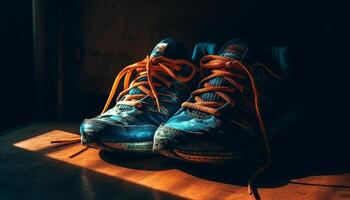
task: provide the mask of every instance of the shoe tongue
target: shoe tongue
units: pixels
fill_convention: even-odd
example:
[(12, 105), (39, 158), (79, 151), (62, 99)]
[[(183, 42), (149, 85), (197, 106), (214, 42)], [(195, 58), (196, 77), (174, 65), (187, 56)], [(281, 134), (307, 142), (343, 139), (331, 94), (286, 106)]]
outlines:
[[(219, 51), (218, 55), (221, 56), (230, 58), (238, 60), (243, 60), (249, 48), (248, 42), (242, 39), (233, 39), (226, 43)], [(200, 97), (205, 101), (220, 102), (224, 102), (224, 100), (213, 92), (207, 92), (200, 95)], [(215, 86), (230, 86), (232, 85), (228, 83), (228, 81), (221, 77), (216, 77), (207, 81), (209, 84)], [(200, 111), (194, 111), (193, 113), (198, 117), (205, 117), (209, 115)]]
[(161, 41), (153, 48), (153, 49), (150, 54), (150, 57), (154, 57), (163, 56), (168, 58), (177, 59), (184, 59), (187, 57), (187, 53), (186, 49), (184, 45), (174, 40), (170, 39), (165, 39)]
[[(165, 39), (161, 41), (153, 48), (153, 49), (150, 54), (150, 57), (156, 57), (163, 56), (168, 58), (177, 59), (188, 59), (187, 56), (187, 51), (184, 45), (183, 44), (171, 39)], [(132, 88), (129, 92), (128, 94), (145, 94), (140, 89), (136, 88)], [(122, 105), (120, 107), (121, 110), (130, 109), (131, 107), (132, 106)], [(139, 81), (147, 81), (147, 77), (143, 77), (139, 79), (137, 80)]]
[(227, 57), (238, 60), (243, 60), (249, 48), (249, 45), (247, 41), (243, 39), (233, 39), (226, 43), (219, 52), (219, 55), (225, 57)]

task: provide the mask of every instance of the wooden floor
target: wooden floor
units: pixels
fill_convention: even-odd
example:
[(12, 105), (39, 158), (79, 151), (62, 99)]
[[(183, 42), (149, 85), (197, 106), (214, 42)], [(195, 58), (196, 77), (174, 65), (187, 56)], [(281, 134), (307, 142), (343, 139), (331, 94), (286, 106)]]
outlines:
[[(71, 123), (64, 123), (46, 122), (33, 124), (19, 129), (0, 134), (0, 200), (15, 199), (157, 199), (249, 199), (246, 186), (247, 176), (232, 168), (212, 168), (195, 166), (157, 156), (140, 156), (134, 155), (112, 154), (90, 149), (73, 158), (68, 157), (82, 149), (81, 144), (65, 145), (54, 145), (49, 143), (52, 140), (76, 137), (79, 125)], [(302, 170), (291, 167), (286, 170), (281, 170), (277, 173), (271, 170), (258, 181), (259, 191), (262, 200), (309, 200), (350, 199), (350, 171), (337, 169), (317, 170)]]

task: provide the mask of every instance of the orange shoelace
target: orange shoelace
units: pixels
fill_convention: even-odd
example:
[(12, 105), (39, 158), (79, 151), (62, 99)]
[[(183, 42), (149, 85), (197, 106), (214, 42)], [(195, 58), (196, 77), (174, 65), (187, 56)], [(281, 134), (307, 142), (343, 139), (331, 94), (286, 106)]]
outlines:
[[(211, 70), (211, 74), (200, 81), (204, 83), (204, 87), (196, 90), (191, 94), (195, 96), (195, 102), (185, 102), (181, 105), (183, 107), (201, 111), (216, 116), (220, 115), (218, 108), (224, 105), (226, 102), (232, 105), (235, 105), (235, 101), (230, 97), (228, 93), (235, 93), (237, 92), (244, 93), (244, 86), (235, 80), (239, 79), (245, 79), (248, 75), (253, 93), (254, 99), (253, 99), (256, 116), (260, 127), (267, 154), (267, 162), (257, 170), (250, 178), (248, 184), (248, 188), (249, 194), (253, 196), (254, 199), (259, 199), (258, 193), (254, 190), (253, 183), (256, 177), (268, 169), (271, 163), (271, 150), (267, 132), (261, 115), (259, 101), (258, 90), (255, 78), (251, 70), (240, 62), (240, 61), (225, 57), (214, 55), (207, 55), (201, 59), (200, 64), (202, 68)], [(199, 95), (207, 92), (213, 92), (227, 102), (204, 101)], [(221, 77), (228, 81), (234, 87), (222, 86), (216, 86), (209, 83), (206, 81), (217, 77)], [(250, 67), (261, 66), (274, 77), (279, 79), (284, 78), (275, 74), (262, 64), (258, 63)]]
[[(161, 111), (161, 107), (158, 95), (158, 93), (155, 88), (164, 85), (169, 88), (171, 86), (171, 82), (163, 76), (169, 76), (175, 80), (182, 82), (187, 82), (192, 80), (198, 70), (196, 66), (189, 61), (185, 60), (176, 59), (172, 59), (161, 56), (155, 57), (151, 57), (147, 56), (144, 60), (133, 64), (126, 67), (120, 71), (115, 80), (106, 103), (103, 109), (101, 114), (105, 113), (109, 109), (110, 104), (114, 97), (119, 84), (124, 76), (124, 89), (118, 96), (117, 98), (125, 96), (123, 100), (117, 102), (117, 104), (123, 105), (140, 106), (141, 104), (139, 100), (146, 96), (150, 96), (154, 100), (156, 105), (159, 113)], [(191, 68), (191, 73), (187, 76), (184, 77), (176, 75), (176, 72), (180, 71), (182, 67), (181, 65), (185, 65)], [(63, 140), (56, 140), (50, 142), (52, 143), (71, 144), (75, 143), (80, 142), (80, 137), (78, 138), (69, 139)], [(127, 94), (131, 89), (136, 87), (141, 90), (145, 94)], [(87, 147), (70, 156), (70, 158), (74, 157), (88, 149)], [(146, 77), (148, 81), (138, 81), (141, 77)], [(133, 75), (135, 71), (137, 74), (131, 83), (130, 81)], [(156, 78), (160, 83), (154, 83), (152, 78)]]
[[(144, 60), (133, 64), (126, 67), (118, 74), (115, 80), (106, 103), (103, 109), (102, 113), (106, 112), (113, 98), (118, 87), (120, 81), (124, 76), (124, 90), (118, 96), (122, 96), (126, 95), (122, 101), (118, 101), (117, 104), (131, 105), (134, 106), (140, 105), (139, 100), (147, 96), (148, 96), (155, 100), (158, 111), (162, 110), (159, 100), (158, 94), (155, 88), (161, 86), (161, 84), (152, 82), (154, 77), (167, 87), (170, 87), (171, 81), (167, 80), (164, 76), (169, 76), (175, 80), (183, 82), (187, 82), (191, 80), (194, 76), (198, 68), (190, 62), (186, 60), (179, 60), (167, 58), (162, 56), (156, 57), (151, 57), (147, 56)], [(188, 76), (184, 77), (175, 75), (177, 74), (175, 73), (181, 70), (181, 65), (185, 65), (191, 68), (191, 72)], [(146, 94), (127, 94), (129, 90), (136, 87)], [(130, 80), (132, 76), (135, 71), (137, 72), (137, 75), (130, 84)], [(143, 81), (135, 82), (143, 77), (147, 77), (147, 81)], [(145, 87), (148, 86), (149, 88)]]

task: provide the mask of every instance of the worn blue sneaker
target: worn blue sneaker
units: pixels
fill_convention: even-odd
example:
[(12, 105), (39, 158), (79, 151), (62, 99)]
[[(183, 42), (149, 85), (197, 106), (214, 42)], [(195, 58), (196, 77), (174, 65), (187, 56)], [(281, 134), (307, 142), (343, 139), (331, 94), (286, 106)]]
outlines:
[[(153, 140), (154, 134), (159, 125), (169, 119), (180, 107), (182, 102), (186, 101), (189, 97), (191, 92), (198, 83), (201, 77), (198, 68), (188, 57), (186, 49), (182, 44), (170, 39), (165, 39), (155, 46), (150, 55), (143, 60), (126, 67), (120, 72), (116, 78), (105, 106), (101, 114), (94, 118), (84, 120), (80, 128), (82, 144), (88, 147), (109, 151), (121, 151), (147, 153), (152, 153)], [(122, 78), (124, 78), (124, 90), (120, 92), (117, 98), (115, 106), (109, 109), (111, 101), (114, 99), (115, 93)], [(209, 45), (202, 45), (200, 50), (196, 50), (199, 58), (201, 53), (207, 53)]]
[(266, 168), (270, 161), (270, 152), (269, 137), (296, 121), (301, 114), (301, 110), (292, 91), (290, 82), (291, 72), (288, 47), (274, 47), (258, 48), (251, 45), (244, 39), (233, 39), (224, 45), (216, 55), (207, 55), (200, 59), (200, 66), (204, 72), (205, 78), (201, 80), (198, 89), (193, 91), (191, 98), (182, 104), (182, 108), (158, 128), (155, 134), (153, 150), (167, 156), (195, 163), (213, 164), (234, 163), (241, 163), (250, 160), (256, 161), (263, 157), (265, 163), (267, 157)]

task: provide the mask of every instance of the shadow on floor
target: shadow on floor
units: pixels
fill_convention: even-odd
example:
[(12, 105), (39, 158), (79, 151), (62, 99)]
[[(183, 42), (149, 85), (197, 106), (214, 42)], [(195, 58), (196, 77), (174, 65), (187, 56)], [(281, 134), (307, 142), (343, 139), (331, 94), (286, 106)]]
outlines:
[[(137, 199), (141, 197), (145, 199), (182, 199), (175, 195), (149, 188), (114, 177), (107, 176), (90, 170), (54, 160), (37, 153), (24, 150), (11, 145), (17, 142), (25, 140), (52, 130), (52, 128), (39, 129), (35, 126), (32, 126), (24, 131), (32, 134), (5, 134), (0, 137), (0, 151), (1, 155), (0, 174), (0, 194), (4, 194), (7, 199), (87, 199)], [(269, 171), (257, 179), (256, 185), (261, 188), (274, 188), (289, 184), (295, 184), (320, 187), (349, 188), (349, 185), (340, 184), (328, 185), (317, 183), (304, 183), (293, 179), (310, 176), (350, 173), (347, 157), (341, 151), (334, 155), (334, 151), (327, 151), (308, 145), (312, 140), (304, 137), (305, 141), (300, 143), (300, 135), (294, 135), (290, 138), (284, 136), (275, 140), (273, 148), (273, 165)], [(193, 176), (217, 182), (246, 186), (249, 176), (253, 170), (248, 168), (241, 169), (231, 166), (214, 167), (193, 165), (176, 160), (169, 159), (158, 156), (148, 156), (121, 154), (116, 154), (100, 152), (100, 158), (109, 163), (126, 168), (154, 171), (177, 169)], [(60, 126), (61, 129), (77, 134), (76, 126)], [(50, 123), (46, 127), (53, 127)], [(296, 143), (299, 148), (294, 148)]]
[[(274, 139), (273, 144), (273, 164), (269, 170), (260, 176), (255, 182), (258, 187), (265, 188), (271, 188), (283, 186), (289, 184), (295, 184), (312, 186), (327, 187), (350, 188), (350, 183), (347, 185), (331, 185), (313, 184), (300, 182), (293, 180), (296, 179), (310, 176), (329, 175), (334, 175), (346, 173), (350, 173), (350, 167), (349, 160), (343, 156), (345, 152), (339, 152), (325, 158), (325, 151), (315, 143), (312, 143), (315, 135), (310, 134), (306, 138), (303, 131), (300, 131), (300, 127), (295, 127), (290, 129), (290, 133), (284, 134)], [(147, 170), (158, 170), (177, 169), (197, 177), (218, 182), (243, 186), (246, 186), (249, 178), (256, 168), (256, 166), (211, 166), (207, 166), (195, 165), (159, 156), (146, 156), (129, 154), (102, 152), (100, 152), (101, 159), (109, 163), (127, 168)], [(301, 143), (300, 138), (304, 139)]]

